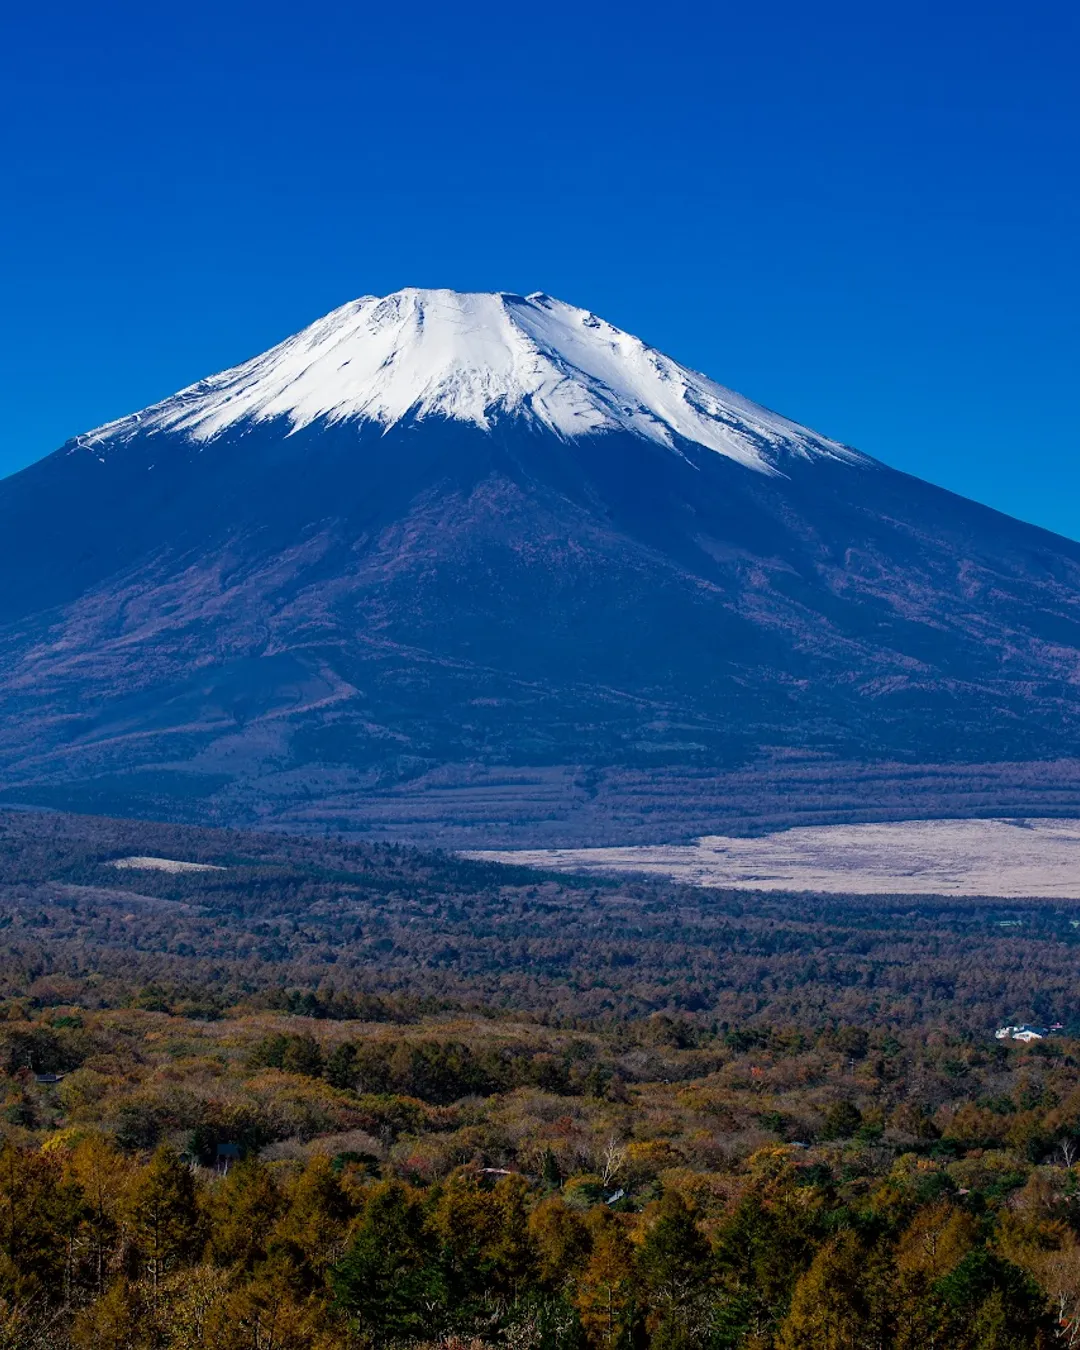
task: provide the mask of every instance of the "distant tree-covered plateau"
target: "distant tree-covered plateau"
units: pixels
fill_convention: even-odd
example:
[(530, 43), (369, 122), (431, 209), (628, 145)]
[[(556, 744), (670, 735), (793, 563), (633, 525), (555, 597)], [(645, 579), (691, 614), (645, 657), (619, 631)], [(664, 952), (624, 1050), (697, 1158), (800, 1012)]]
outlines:
[[(364, 1350), (401, 1346), (517, 1350), (1000, 1350), (1080, 1344), (1080, 902), (751, 895), (642, 881), (561, 878), (397, 847), (11, 811), (0, 822), (0, 1350)], [(1004, 1022), (1047, 1029), (1028, 1044), (993, 1035)]]

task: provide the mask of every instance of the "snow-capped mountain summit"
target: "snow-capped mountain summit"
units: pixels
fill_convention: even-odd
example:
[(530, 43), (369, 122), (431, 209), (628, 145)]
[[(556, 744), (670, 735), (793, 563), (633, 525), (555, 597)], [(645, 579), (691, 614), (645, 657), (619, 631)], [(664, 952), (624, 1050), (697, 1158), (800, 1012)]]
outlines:
[(765, 409), (681, 365), (587, 311), (537, 293), (527, 296), (409, 288), (381, 298), (369, 296), (344, 305), (257, 358), (189, 387), (160, 404), (79, 438), (88, 449), (154, 429), (181, 432), (202, 442), (242, 422), (285, 418), (294, 431), (317, 421), (368, 420), (388, 428), (408, 417), (441, 416), (486, 428), (497, 414), (519, 417), (569, 439), (620, 429), (673, 448), (681, 440), (703, 446), (767, 474), (784, 455), (857, 459), (856, 453)]
[(263, 355), (83, 437), (0, 485), (0, 799), (301, 828), (371, 828), (453, 844), (647, 842), (727, 831), (740, 810), (757, 823), (880, 815), (899, 800), (907, 813), (1051, 814), (1080, 804), (1080, 547), (892, 470), (754, 405), (588, 313), (547, 297), (409, 290), (344, 306)]

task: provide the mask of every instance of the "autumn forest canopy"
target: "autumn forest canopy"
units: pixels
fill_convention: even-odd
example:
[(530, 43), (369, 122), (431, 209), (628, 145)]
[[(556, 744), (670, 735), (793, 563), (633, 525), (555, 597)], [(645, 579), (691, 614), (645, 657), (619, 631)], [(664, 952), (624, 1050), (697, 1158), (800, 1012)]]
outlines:
[[(429, 1345), (551, 1350), (803, 1350), (918, 1346), (982, 1350), (1080, 1345), (1080, 902), (750, 895), (623, 879), (561, 878), (396, 847), (9, 811), (0, 827), (0, 1350), (322, 1350)], [(993, 1036), (1003, 1022), (1061, 1026), (1028, 1046)], [(114, 864), (141, 857), (200, 863), (208, 870), (166, 871)]]

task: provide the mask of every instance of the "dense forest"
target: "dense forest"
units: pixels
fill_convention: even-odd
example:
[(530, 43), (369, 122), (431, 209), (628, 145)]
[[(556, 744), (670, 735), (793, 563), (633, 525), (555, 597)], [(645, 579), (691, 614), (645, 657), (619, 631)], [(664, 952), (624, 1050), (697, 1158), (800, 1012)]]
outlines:
[[(13, 812), (0, 821), (0, 1350), (329, 1350), (409, 1345), (537, 1350), (796, 1350), (921, 1347), (993, 1350), (1080, 1345), (1080, 994), (1075, 977), (1080, 904), (738, 895), (641, 882), (558, 879), (382, 845), (247, 835)], [(1027, 1045), (994, 1038), (1000, 1020), (1060, 1021), (1061, 1031)], [(150, 855), (221, 869), (167, 873), (114, 863)]]
[[(707, 1026), (790, 1023), (811, 1029), (829, 1020), (987, 1034), (1003, 1021), (1058, 1021), (1080, 1034), (1080, 902), (787, 895), (701, 889), (647, 880), (556, 877), (387, 844), (369, 844), (23, 812), (0, 812), (0, 996), (58, 984), (89, 1005), (136, 991), (145, 1006), (213, 1012), (260, 992), (280, 998), (300, 990), (308, 1010), (331, 1016), (365, 1015), (372, 1009), (480, 1008), (524, 1012), (556, 1024), (619, 1027), (625, 1020), (665, 1011)], [(217, 870), (179, 873), (118, 869), (113, 863), (134, 854), (205, 864)]]

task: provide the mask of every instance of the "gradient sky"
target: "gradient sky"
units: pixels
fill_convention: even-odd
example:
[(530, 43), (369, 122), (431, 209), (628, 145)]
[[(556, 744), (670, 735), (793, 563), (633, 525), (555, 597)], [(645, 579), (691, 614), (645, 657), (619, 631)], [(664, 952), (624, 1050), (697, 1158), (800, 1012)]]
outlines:
[(13, 471), (83, 431), (254, 354), (349, 298), (410, 285), (548, 292), (592, 310), (743, 393), (902, 468), (1022, 517), (1080, 538), (1080, 460), (1077, 429), (1080, 202), (1080, 18), (1075, 4), (1055, 3), (725, 3), (365, 4), (223, 0), (152, 4), (56, 0), (9, 14), (0, 46), (2, 427), (0, 473)]

